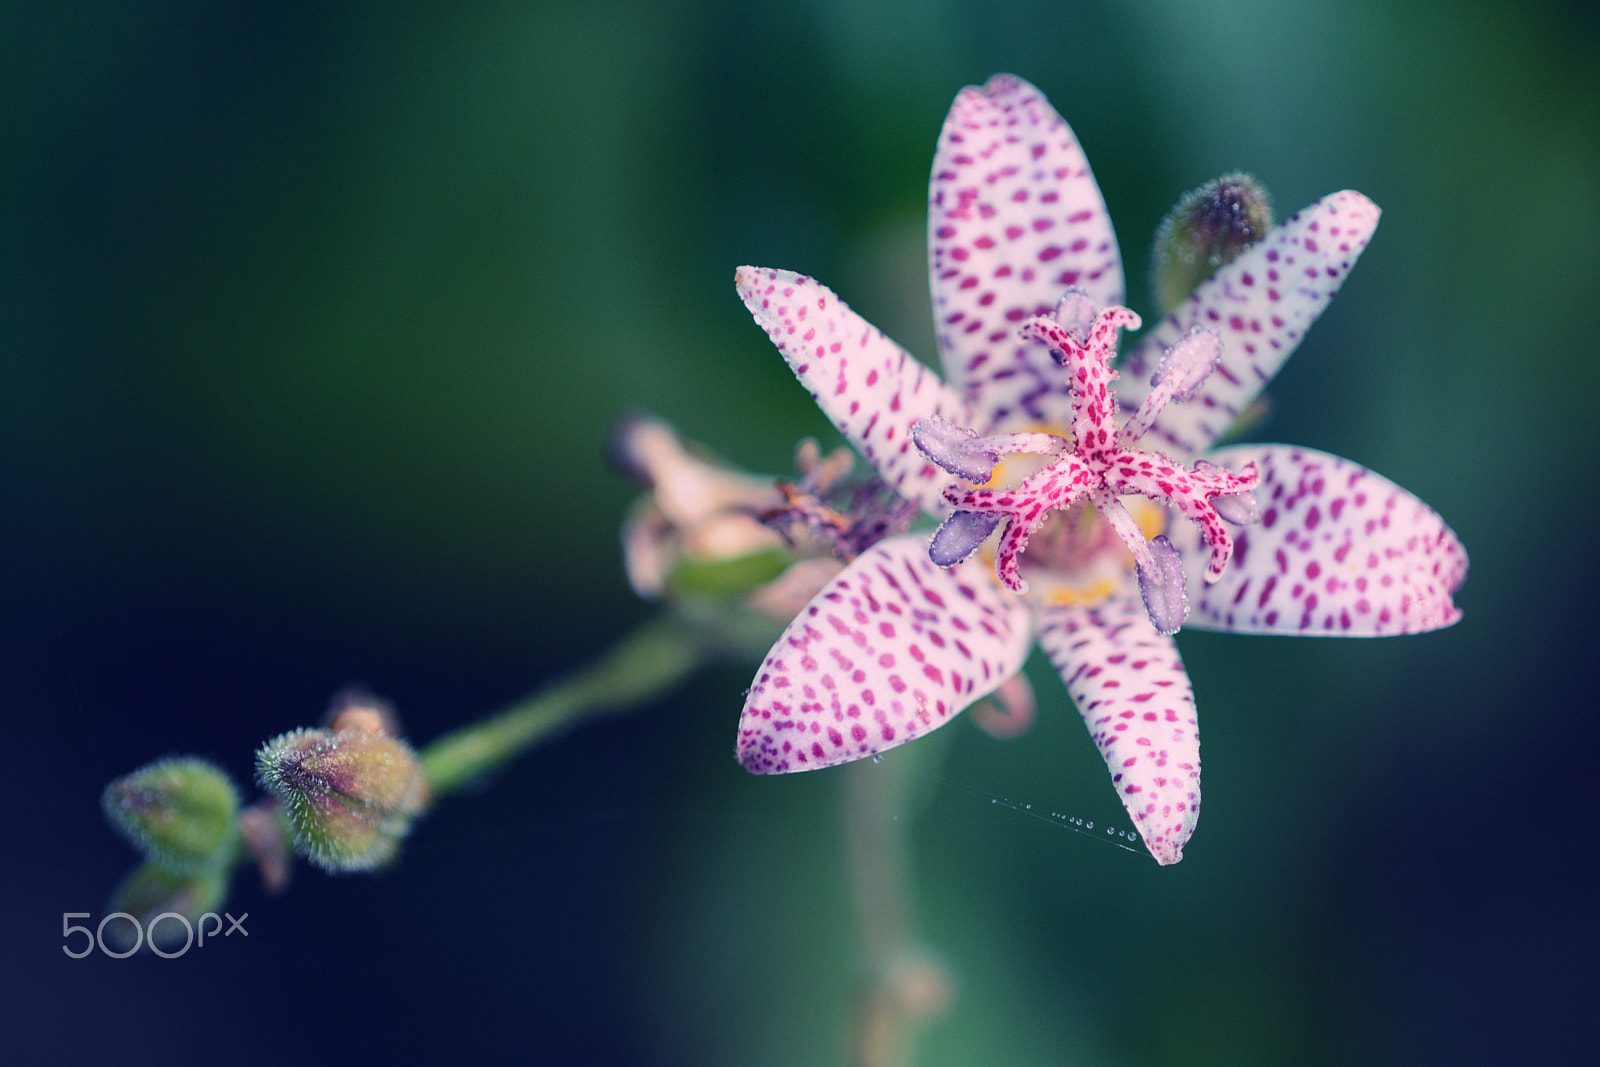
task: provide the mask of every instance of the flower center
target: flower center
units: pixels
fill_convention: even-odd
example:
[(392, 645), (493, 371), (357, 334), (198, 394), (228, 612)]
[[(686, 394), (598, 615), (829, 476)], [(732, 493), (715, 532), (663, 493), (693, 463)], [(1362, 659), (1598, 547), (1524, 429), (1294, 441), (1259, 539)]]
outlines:
[(1052, 513), (1087, 501), (1133, 555), (1145, 604), (1155, 627), (1163, 633), (1176, 633), (1188, 611), (1184, 575), (1178, 553), (1163, 535), (1150, 541), (1118, 496), (1141, 495), (1199, 524), (1212, 552), (1205, 580), (1217, 581), (1231, 556), (1231, 539), (1218, 508), (1232, 521), (1250, 521), (1255, 505), (1249, 494), (1258, 477), (1253, 462), (1238, 475), (1202, 461), (1188, 469), (1161, 453), (1133, 448), (1168, 402), (1192, 398), (1220, 358), (1221, 341), (1213, 331), (1194, 330), (1166, 352), (1151, 380), (1154, 390), (1120, 429), (1114, 423), (1116, 405), (1111, 386), (1117, 375), (1111, 368), (1119, 328), (1138, 328), (1138, 315), (1115, 304), (1097, 312), (1088, 293), (1074, 287), (1062, 298), (1053, 318), (1035, 317), (1022, 324), (1022, 336), (1044, 342), (1066, 369), (1073, 407), (1072, 436), (1032, 433), (983, 436), (939, 418), (920, 421), (913, 429), (913, 442), (931, 462), (971, 482), (989, 481), (1003, 453), (1031, 453), (1049, 456), (1049, 463), (1011, 488), (948, 488), (944, 497), (956, 510), (934, 535), (929, 558), (945, 567), (967, 558), (1004, 520), (1006, 524), (995, 555), (999, 580), (1019, 594), (1029, 589), (1020, 572), (1020, 559), (1031, 537)]
[[(1029, 540), (1028, 549), (1018, 563), (1031, 600), (1043, 606), (1096, 606), (1124, 587), (1134, 567), (1134, 560), (1115, 530), (1086, 499), (1050, 514)], [(997, 489), (1016, 485), (1049, 464), (1053, 456), (1018, 453), (1004, 456), (982, 488)], [(1129, 497), (1122, 500), (1147, 540), (1165, 533), (1169, 520), (1168, 510), (1142, 497)], [(1071, 434), (1064, 425), (1039, 423), (1026, 427), (1026, 431), (1063, 438)], [(984, 547), (979, 553), (991, 566), (995, 563), (995, 552)]]
[[(1125, 587), (1129, 575), (1136, 563), (1118, 534), (1092, 504), (1084, 500), (1049, 515), (1030, 539), (1027, 550), (1018, 565), (1028, 588), (1027, 597), (1042, 606), (1097, 606)], [(1122, 501), (1147, 539), (1163, 534), (1169, 518), (1167, 510), (1137, 496)], [(979, 553), (992, 564), (995, 553), (985, 548)]]

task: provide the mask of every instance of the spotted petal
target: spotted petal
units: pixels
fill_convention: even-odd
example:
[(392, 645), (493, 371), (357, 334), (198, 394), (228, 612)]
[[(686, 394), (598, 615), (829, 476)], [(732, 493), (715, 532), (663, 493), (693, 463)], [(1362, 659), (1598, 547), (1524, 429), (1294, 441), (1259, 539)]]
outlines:
[(1127, 355), (1120, 370), (1119, 405), (1133, 412), (1151, 389), (1149, 380), (1163, 353), (1196, 326), (1216, 331), (1224, 342), (1221, 360), (1190, 402), (1165, 406), (1148, 433), (1188, 455), (1197, 455), (1209, 448), (1274, 376), (1337, 291), (1377, 226), (1380, 210), (1362, 194), (1349, 190), (1328, 195), (1284, 222), (1263, 241), (1219, 270)]
[(1235, 529), (1233, 557), (1221, 579), (1209, 586), (1198, 578), (1205, 555), (1190, 524), (1176, 524), (1172, 532), (1189, 570), (1190, 628), (1255, 633), (1346, 636), (1384, 636), (1427, 631), (1451, 625), (1462, 616), (1451, 596), (1465, 578), (1469, 561), (1457, 537), (1433, 509), (1387, 479), (1352, 462), (1322, 452), (1283, 445), (1239, 445), (1212, 453), (1209, 460), (1235, 470), (1252, 458), (1259, 464), (1260, 482), (1253, 492), (1262, 512), (1260, 522)]
[(1152, 855), (1162, 864), (1177, 863), (1198, 819), (1200, 803), (1200, 769), (1196, 711), (1191, 685), (1173, 639), (1156, 633), (1143, 607), (1134, 598), (1116, 597), (1097, 608), (1055, 608), (1045, 611), (1038, 640), (1062, 677), (1111, 772), (1118, 794)]
[(960, 424), (967, 420), (959, 396), (936, 375), (813, 279), (787, 271), (742, 266), (736, 272), (736, 288), (741, 298), (819, 406), (888, 484), (931, 514), (942, 517), (950, 511), (942, 496), (944, 487), (955, 483), (955, 478), (929, 463), (913, 445), (910, 430), (918, 421), (940, 415)]
[(1026, 420), (1064, 425), (1071, 409), (1061, 371), (1043, 345), (1018, 342), (1017, 326), (1028, 317), (1049, 314), (1067, 287), (1083, 286), (1099, 305), (1122, 302), (1123, 280), (1118, 247), (1107, 210), (1085, 156), (1072, 131), (1035, 87), (1011, 75), (998, 75), (981, 88), (968, 87), (957, 96), (940, 135), (930, 185), (930, 267), (938, 341), (947, 377), (975, 407), (976, 419), (985, 429)]
[(887, 539), (863, 554), (824, 588), (786, 630), (760, 667), (740, 720), (736, 754), (741, 764), (754, 773), (780, 773), (820, 768), (879, 753), (932, 730), (978, 699), (994, 691), (1023, 665), (1032, 643), (1031, 619), (1022, 601), (997, 587), (983, 563), (975, 561), (946, 570), (930, 563), (924, 534)]

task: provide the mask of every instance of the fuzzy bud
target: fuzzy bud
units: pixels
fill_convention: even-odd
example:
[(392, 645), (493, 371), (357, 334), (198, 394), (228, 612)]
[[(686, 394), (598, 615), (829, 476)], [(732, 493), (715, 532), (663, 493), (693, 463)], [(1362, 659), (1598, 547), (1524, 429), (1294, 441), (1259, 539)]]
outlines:
[[(108, 905), (107, 914), (121, 913), (132, 916), (139, 928), (122, 918), (104, 923), (101, 932), (108, 948), (119, 953), (136, 949), (143, 940), (145, 946), (163, 952), (177, 952), (192, 940), (203, 915), (221, 907), (226, 897), (230, 871), (220, 868), (187, 875), (176, 874), (152, 861), (147, 861), (132, 871), (115, 890)], [(172, 918), (174, 913), (187, 922)]]
[(235, 857), (239, 836), (237, 791), (225, 773), (207, 761), (190, 757), (161, 759), (112, 782), (103, 793), (102, 805), (109, 822), (153, 863), (176, 875), (190, 875), (221, 868)]
[(1264, 187), (1248, 175), (1237, 172), (1212, 181), (1184, 195), (1159, 226), (1152, 256), (1152, 288), (1164, 311), (1169, 312), (1183, 302), (1197, 286), (1214, 275), (1219, 268), (1265, 237), (1274, 225), (1269, 197)]
[(404, 741), (379, 732), (361, 729), (339, 731), (304, 728), (283, 734), (267, 743), (257, 752), (257, 781), (279, 801), (295, 840), (296, 851), (320, 867), (333, 872), (371, 870), (392, 861), (414, 818), (428, 805), (429, 789), (412, 750)]

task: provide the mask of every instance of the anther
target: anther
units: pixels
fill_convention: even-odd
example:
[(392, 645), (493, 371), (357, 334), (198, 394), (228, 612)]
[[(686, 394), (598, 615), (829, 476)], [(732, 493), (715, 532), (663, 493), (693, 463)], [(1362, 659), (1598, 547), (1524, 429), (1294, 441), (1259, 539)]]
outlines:
[(1167, 537), (1162, 535), (1149, 542), (1154, 564), (1138, 566), (1138, 578), (1141, 596), (1152, 623), (1158, 632), (1170, 636), (1180, 629), (1188, 611), (1187, 595), (1184, 572), (1180, 555)]
[(1190, 331), (1164, 354), (1151, 379), (1154, 390), (1146, 396), (1137, 412), (1124, 424), (1120, 437), (1125, 446), (1138, 440), (1149, 428), (1166, 404), (1174, 400), (1181, 402), (1192, 399), (1220, 360), (1222, 340), (1214, 331), (1196, 328)]
[(911, 429), (913, 443), (928, 460), (950, 473), (974, 482), (986, 482), (991, 476), (1000, 459), (999, 453), (984, 450), (975, 431), (957, 425), (937, 415), (931, 418), (918, 421)]
[(967, 559), (990, 536), (1001, 520), (1003, 514), (957, 510), (935, 532), (929, 547), (929, 559), (938, 566), (953, 566)]

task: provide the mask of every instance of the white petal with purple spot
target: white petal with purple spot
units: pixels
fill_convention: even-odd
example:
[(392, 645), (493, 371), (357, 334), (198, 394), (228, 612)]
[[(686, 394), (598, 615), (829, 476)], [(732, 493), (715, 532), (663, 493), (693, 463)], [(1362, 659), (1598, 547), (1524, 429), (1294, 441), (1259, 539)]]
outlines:
[(1468, 562), (1462, 544), (1434, 510), (1393, 482), (1352, 462), (1314, 450), (1283, 445), (1250, 445), (1219, 449), (1207, 458), (1234, 469), (1253, 459), (1259, 463), (1260, 481), (1253, 492), (1261, 511), (1260, 521), (1235, 531), (1232, 560), (1220, 580), (1208, 585), (1198, 578), (1205, 553), (1189, 524), (1176, 524), (1172, 532), (1189, 572), (1190, 628), (1253, 633), (1343, 636), (1384, 636), (1427, 631), (1451, 625), (1462, 617), (1451, 596), (1465, 578)]
[(1149, 434), (1192, 456), (1211, 446), (1274, 376), (1342, 284), (1376, 227), (1380, 210), (1362, 194), (1346, 190), (1325, 197), (1284, 222), (1265, 239), (1222, 268), (1127, 354), (1121, 367), (1118, 400), (1124, 410), (1134, 411), (1151, 388), (1148, 378), (1165, 350), (1195, 326), (1216, 331), (1224, 344), (1220, 361), (1190, 402), (1163, 408)]
[(1096, 608), (1052, 608), (1043, 613), (1038, 640), (1062, 677), (1110, 771), (1118, 794), (1153, 856), (1163, 865), (1177, 863), (1198, 819), (1200, 803), (1200, 765), (1196, 710), (1191, 685), (1173, 639), (1157, 634), (1138, 600), (1119, 596)]
[(1017, 326), (1034, 315), (1049, 315), (1066, 288), (1080, 285), (1102, 306), (1122, 302), (1121, 260), (1110, 219), (1086, 158), (1073, 133), (1036, 88), (1015, 76), (999, 75), (981, 88), (967, 87), (956, 98), (939, 137), (930, 186), (930, 266), (936, 328), (946, 376), (975, 408), (976, 421), (984, 428), (1025, 421), (1063, 424), (1071, 410), (1062, 372), (1042, 345), (1018, 342)]
[(929, 513), (942, 516), (950, 511), (942, 496), (944, 486), (956, 483), (954, 477), (935, 468), (912, 444), (911, 427), (918, 421), (940, 415), (962, 425), (968, 421), (959, 397), (940, 378), (813, 279), (788, 271), (741, 266), (735, 274), (739, 296), (821, 408), (888, 484)]
[(780, 773), (820, 768), (875, 754), (928, 732), (995, 689), (1020, 668), (1033, 645), (1031, 619), (1024, 602), (999, 588), (983, 563), (975, 561), (946, 570), (929, 562), (926, 535), (908, 535), (886, 540), (864, 553), (839, 575), (794, 620), (760, 666), (740, 720), (736, 753), (740, 763), (753, 773)]

